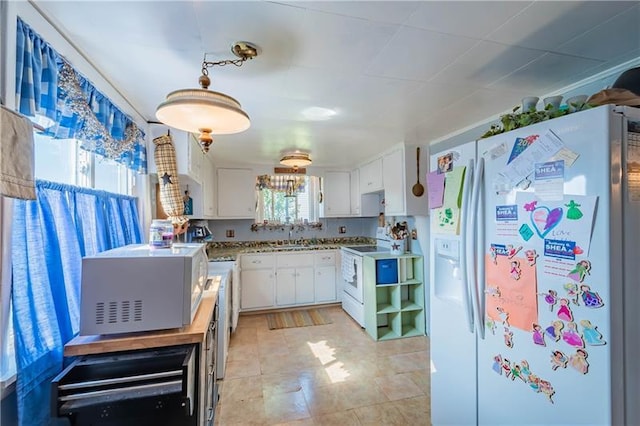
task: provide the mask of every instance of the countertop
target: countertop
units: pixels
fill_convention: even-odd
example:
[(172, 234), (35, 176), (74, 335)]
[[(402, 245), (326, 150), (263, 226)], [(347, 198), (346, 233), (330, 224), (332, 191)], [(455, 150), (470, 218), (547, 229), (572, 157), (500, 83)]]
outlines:
[(172, 329), (111, 335), (77, 336), (64, 346), (64, 357), (105, 353), (162, 347), (186, 344), (200, 343), (203, 341), (213, 314), (215, 305), (218, 295), (219, 283), (214, 280), (211, 286), (205, 293), (192, 323), (188, 326), (180, 328)]
[(238, 255), (252, 253), (267, 253), (290, 252), (339, 249), (343, 246), (370, 245), (376, 245), (375, 239), (364, 237), (347, 237), (345, 238), (323, 239), (305, 240), (296, 244), (288, 244), (281, 241), (247, 242), (227, 243), (223, 242), (219, 243), (209, 243), (207, 246), (208, 257), (210, 262), (235, 261)]

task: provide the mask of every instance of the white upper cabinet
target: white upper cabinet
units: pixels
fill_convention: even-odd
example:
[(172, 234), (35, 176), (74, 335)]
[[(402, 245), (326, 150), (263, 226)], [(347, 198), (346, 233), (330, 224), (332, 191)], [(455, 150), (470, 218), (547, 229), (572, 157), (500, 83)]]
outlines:
[(247, 169), (235, 168), (231, 169), (219, 168), (217, 171), (217, 206), (218, 218), (232, 218), (255, 219), (255, 177), (253, 169)]
[(359, 169), (356, 169), (350, 172), (350, 212), (352, 216), (359, 216), (361, 212), (361, 200), (359, 186)]
[[(416, 145), (399, 145), (383, 155), (382, 162), (383, 168), (382, 172), (384, 184), (385, 216), (401, 216), (428, 215), (426, 189), (420, 197), (413, 196), (412, 187), (417, 181), (416, 166), (417, 168), (416, 153)], [(426, 167), (427, 150), (421, 147), (420, 158), (421, 169), (420, 183), (425, 186)]]
[(321, 205), (320, 213), (321, 217), (345, 217), (351, 215), (351, 195), (350, 172), (346, 171), (328, 171), (324, 173), (323, 184), (323, 202)]
[(360, 178), (360, 193), (362, 194), (374, 192), (383, 190), (382, 161), (381, 157), (374, 160), (361, 166), (359, 170)]

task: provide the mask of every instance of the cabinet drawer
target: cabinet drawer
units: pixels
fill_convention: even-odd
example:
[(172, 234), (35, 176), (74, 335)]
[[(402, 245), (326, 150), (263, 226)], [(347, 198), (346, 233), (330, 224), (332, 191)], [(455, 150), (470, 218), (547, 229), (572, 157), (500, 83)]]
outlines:
[(274, 255), (270, 254), (246, 254), (241, 256), (241, 269), (258, 269), (271, 268), (275, 265), (274, 259)]
[(305, 253), (285, 254), (284, 253), (276, 255), (277, 259), (276, 263), (278, 268), (283, 267), (313, 266), (314, 262), (313, 255), (312, 253)]
[(328, 251), (321, 251), (314, 254), (315, 261), (315, 265), (322, 266), (334, 266), (336, 263), (336, 251), (332, 251), (326, 250)]

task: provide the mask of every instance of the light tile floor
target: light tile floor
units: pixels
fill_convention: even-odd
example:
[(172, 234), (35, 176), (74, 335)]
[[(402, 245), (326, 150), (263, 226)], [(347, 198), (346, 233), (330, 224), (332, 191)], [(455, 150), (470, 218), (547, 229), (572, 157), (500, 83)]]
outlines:
[(265, 314), (241, 316), (236, 332), (232, 335), (227, 363), (226, 375), (222, 384), (215, 423), (220, 426), (239, 425), (430, 425), (430, 400), (429, 345), (426, 336), (376, 342), (337, 305), (327, 308), (333, 322), (329, 325), (269, 330)]

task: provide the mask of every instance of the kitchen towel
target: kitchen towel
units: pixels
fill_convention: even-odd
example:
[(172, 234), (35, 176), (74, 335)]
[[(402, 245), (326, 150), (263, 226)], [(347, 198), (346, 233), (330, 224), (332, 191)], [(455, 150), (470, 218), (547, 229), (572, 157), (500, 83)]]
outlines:
[(349, 283), (355, 282), (356, 271), (355, 268), (355, 254), (349, 253), (342, 251), (342, 257), (341, 266), (342, 276), (345, 281)]
[(8, 197), (22, 199), (35, 199), (34, 164), (34, 149), (33, 126), (30, 120), (20, 114), (0, 105), (0, 194)]

